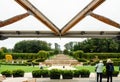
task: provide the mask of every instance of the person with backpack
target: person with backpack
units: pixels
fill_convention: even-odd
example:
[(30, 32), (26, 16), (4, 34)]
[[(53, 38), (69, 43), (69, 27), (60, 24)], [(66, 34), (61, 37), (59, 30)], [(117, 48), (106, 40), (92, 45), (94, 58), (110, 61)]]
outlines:
[(112, 82), (112, 77), (114, 69), (113, 62), (112, 63), (111, 59), (107, 59), (106, 66), (106, 72), (107, 78), (107, 82)]

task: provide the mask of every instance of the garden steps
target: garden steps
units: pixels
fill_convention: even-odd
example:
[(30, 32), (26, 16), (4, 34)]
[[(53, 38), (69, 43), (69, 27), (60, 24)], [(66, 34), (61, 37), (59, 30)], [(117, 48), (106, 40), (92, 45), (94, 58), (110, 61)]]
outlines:
[(42, 64), (47, 65), (51, 65), (49, 66), (55, 65), (59, 65), (57, 66), (63, 65), (61, 66), (66, 65), (68, 66), (69, 64), (69, 66), (74, 65), (81, 65), (81, 63), (77, 61), (78, 60), (71, 58), (73, 57), (69, 57), (68, 55), (61, 54), (59, 54), (54, 57), (49, 59), (42, 63)]

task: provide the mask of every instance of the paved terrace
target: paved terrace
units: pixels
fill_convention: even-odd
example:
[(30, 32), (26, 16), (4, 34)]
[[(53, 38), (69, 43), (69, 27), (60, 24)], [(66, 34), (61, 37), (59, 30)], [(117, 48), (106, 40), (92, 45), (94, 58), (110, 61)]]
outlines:
[[(36, 80), (36, 82), (96, 82), (96, 74), (95, 73), (91, 73), (89, 77), (90, 78), (80, 78), (66, 79), (62, 79), (62, 76), (61, 79), (54, 80), (53, 78), (52, 80), (49, 78), (35, 78)], [(16, 77), (18, 78), (9, 77), (2, 81), (5, 82), (22, 82), (29, 79), (32, 79), (32, 73), (25, 73), (24, 77)], [(113, 82), (120, 82), (120, 75), (119, 73), (118, 77), (113, 77)], [(106, 82), (106, 78), (103, 78), (103, 82)], [(34, 81), (29, 81), (32, 82)]]

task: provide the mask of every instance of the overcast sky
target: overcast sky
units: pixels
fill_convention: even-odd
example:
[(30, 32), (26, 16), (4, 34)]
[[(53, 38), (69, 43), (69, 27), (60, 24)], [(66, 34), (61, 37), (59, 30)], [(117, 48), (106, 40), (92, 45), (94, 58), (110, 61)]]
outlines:
[[(60, 28), (64, 27), (64, 25), (68, 22), (79, 12), (89, 3), (93, 0), (28, 0), (36, 7), (48, 18), (58, 27)], [(115, 30), (116, 31), (120, 31), (120, 29), (114, 27), (106, 24), (95, 19), (89, 16), (86, 17), (71, 29), (71, 30), (88, 31), (111, 31)], [(120, 23), (120, 0), (106, 0), (103, 4), (96, 8), (93, 12), (98, 14), (109, 18), (119, 23)], [(0, 30), (51, 30), (48, 28), (34, 17), (35, 16), (30, 16), (20, 21), (4, 27), (0, 28)], [(27, 12), (26, 10), (13, 0), (0, 0), (0, 20), (3, 21), (16, 15), (18, 15)], [(82, 41), (85, 39), (81, 38), (72, 38), (74, 39), (68, 38), (61, 38), (61, 40), (58, 36), (58, 38), (33, 38), (31, 39), (43, 40), (48, 42), (49, 43), (55, 43), (55, 42), (60, 44), (62, 49), (64, 44), (69, 42), (70, 41)], [(4, 40), (0, 41), (0, 47), (4, 47), (2, 46), (9, 48), (13, 48), (14, 44), (19, 41), (24, 40), (28, 40), (32, 38), (11, 38)]]

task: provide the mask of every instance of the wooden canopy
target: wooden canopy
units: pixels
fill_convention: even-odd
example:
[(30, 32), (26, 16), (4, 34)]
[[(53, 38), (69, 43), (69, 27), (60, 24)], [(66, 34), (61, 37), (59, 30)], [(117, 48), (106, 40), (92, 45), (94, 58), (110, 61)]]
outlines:
[(93, 0), (83, 9), (75, 16), (61, 29), (60, 29), (53, 23), (38, 9), (31, 3), (30, 4), (29, 0), (14, 0), (25, 9), (29, 12), (21, 15), (18, 15), (14, 17), (9, 19), (2, 22), (0, 22), (0, 27), (4, 27), (3, 26), (11, 24), (22, 19), (27, 16), (32, 15), (45, 25), (52, 31), (0, 31), (0, 37), (1, 39), (5, 39), (9, 37), (79, 37), (77, 38), (82, 37), (98, 37), (96, 36), (101, 37), (114, 37), (119, 36), (120, 33), (117, 31), (111, 31), (113, 32), (105, 31), (102, 32), (98, 31), (69, 31), (70, 29), (74, 27), (74, 25), (75, 25), (87, 16), (90, 16), (105, 23), (115, 27), (120, 28), (120, 24), (110, 19), (100, 15), (94, 13), (94, 9), (95, 9), (102, 4), (105, 0)]

